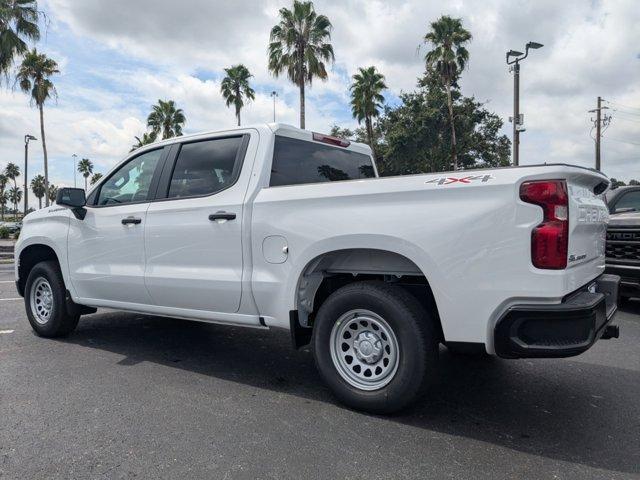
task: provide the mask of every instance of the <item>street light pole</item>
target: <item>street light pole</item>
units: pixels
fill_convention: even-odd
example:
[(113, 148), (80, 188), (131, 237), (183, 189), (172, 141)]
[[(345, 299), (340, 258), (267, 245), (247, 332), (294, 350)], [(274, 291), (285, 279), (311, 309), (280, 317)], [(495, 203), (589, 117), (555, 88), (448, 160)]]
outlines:
[(77, 188), (76, 179), (76, 169), (77, 171), (76, 164), (77, 154), (74, 153), (72, 156), (73, 158), (73, 163), (74, 169), (73, 167), (74, 175), (74, 188)]
[(273, 121), (275, 124), (276, 120), (276, 98), (278, 97), (278, 93), (276, 91), (272, 91), (271, 94), (272, 99), (273, 97)]
[(514, 166), (519, 166), (519, 137), (520, 129), (519, 94), (519, 88), (520, 66), (517, 58), (513, 67), (514, 75), (514, 94), (513, 117), (513, 162)]
[(31, 135), (27, 134), (24, 138), (25, 144), (25, 153), (24, 176), (24, 204), (23, 219), (27, 215), (28, 205), (28, 145), (30, 140), (37, 140), (37, 138)]
[[(520, 61), (524, 60), (528, 55), (530, 49), (538, 49), (544, 46), (536, 42), (528, 42), (526, 45), (525, 53), (513, 50), (508, 51), (506, 55), (506, 63), (514, 66), (510, 68), (514, 75), (514, 92), (513, 115), (512, 119), (513, 127), (513, 166), (519, 166), (519, 136), (520, 132), (524, 131), (524, 123), (523, 118), (520, 113), (519, 97), (520, 83)], [(509, 61), (510, 57), (514, 57), (514, 60)]]

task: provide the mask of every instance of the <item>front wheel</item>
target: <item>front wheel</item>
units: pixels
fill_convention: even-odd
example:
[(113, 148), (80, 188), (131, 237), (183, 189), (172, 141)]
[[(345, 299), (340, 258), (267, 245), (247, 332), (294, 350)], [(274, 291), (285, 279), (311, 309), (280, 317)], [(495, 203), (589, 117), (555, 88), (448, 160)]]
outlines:
[(28, 319), (34, 331), (39, 335), (45, 337), (56, 337), (65, 336), (75, 329), (79, 319), (79, 315), (70, 315), (66, 309), (65, 294), (66, 290), (58, 264), (52, 261), (44, 261), (35, 265), (28, 275), (25, 287), (25, 303)]
[(438, 344), (432, 321), (426, 311), (413, 296), (401, 287), (378, 282), (358, 282), (341, 288), (332, 294), (322, 305), (315, 320), (313, 344), (316, 364), (322, 376), (337, 397), (344, 403), (354, 408), (375, 413), (390, 413), (400, 410), (418, 398), (435, 374), (438, 354)]

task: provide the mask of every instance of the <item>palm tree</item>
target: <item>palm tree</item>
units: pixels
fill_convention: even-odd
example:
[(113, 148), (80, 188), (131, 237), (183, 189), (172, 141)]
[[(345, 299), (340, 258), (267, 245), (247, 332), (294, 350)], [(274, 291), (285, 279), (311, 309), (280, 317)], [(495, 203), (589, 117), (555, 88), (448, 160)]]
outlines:
[(14, 207), (14, 219), (17, 215), (18, 211), (18, 205), (20, 202), (22, 198), (22, 190), (17, 187), (12, 187), (9, 191), (9, 200), (13, 203)]
[(131, 152), (145, 145), (150, 144), (156, 141), (157, 137), (157, 133), (153, 132), (144, 133), (142, 137), (135, 136), (136, 142), (129, 151)]
[(1, 220), (4, 221), (5, 211), (6, 206), (9, 201), (9, 197), (8, 192), (4, 191), (5, 190), (0, 190), (0, 204)]
[(226, 75), (221, 83), (221, 92), (228, 108), (232, 103), (235, 107), (235, 113), (239, 127), (241, 124), (241, 110), (244, 105), (244, 97), (249, 100), (255, 99), (255, 92), (249, 84), (249, 79), (253, 76), (244, 65), (240, 64), (225, 69)]
[(424, 42), (432, 45), (433, 49), (428, 52), (425, 57), (428, 68), (433, 68), (438, 74), (446, 89), (450, 125), (451, 129), (452, 159), (454, 171), (458, 169), (456, 137), (451, 89), (456, 83), (460, 73), (464, 70), (469, 58), (469, 53), (464, 45), (470, 41), (472, 37), (469, 31), (463, 28), (461, 19), (448, 16), (442, 16), (436, 21), (431, 23), (431, 30), (424, 36)]
[(285, 71), (290, 81), (299, 86), (300, 98), (300, 128), (305, 129), (305, 84), (311, 85), (313, 78), (317, 77), (324, 81), (327, 77), (325, 62), (334, 62), (334, 53), (332, 45), (328, 42), (331, 38), (332, 24), (326, 16), (317, 14), (314, 9), (312, 1), (302, 2), (294, 0), (292, 10), (281, 8), (279, 12), (280, 22), (271, 29), (268, 51), (268, 68), (276, 77)]
[(186, 121), (183, 110), (176, 108), (176, 103), (172, 100), (166, 101), (158, 100), (158, 104), (151, 107), (152, 111), (149, 115), (147, 121), (148, 126), (156, 136), (162, 131), (162, 140), (182, 135), (182, 127)]
[(5, 168), (5, 177), (8, 179), (12, 179), (14, 184), (14, 188), (17, 188), (17, 179), (20, 175), (20, 167), (13, 163), (8, 163)]
[(83, 158), (78, 164), (77, 171), (83, 175), (85, 182), (85, 192), (88, 188), (88, 178), (93, 172), (93, 164), (88, 158)]
[(40, 38), (40, 34), (38, 24), (38, 17), (37, 2), (34, 0), (0, 0), (0, 75), (7, 77), (16, 57), (24, 54), (27, 50), (27, 40), (36, 41)]
[(42, 198), (46, 195), (44, 184), (44, 177), (41, 175), (36, 175), (32, 180), (30, 185), (32, 190), (34, 194), (38, 199), (39, 203), (39, 209), (43, 208), (42, 207)]
[(99, 181), (103, 176), (103, 174), (101, 173), (95, 173), (91, 176), (90, 183), (92, 185)]
[(48, 197), (49, 195), (49, 200), (52, 204), (53, 203), (57, 200), (56, 199), (58, 191), (58, 187), (53, 184), (50, 184), (49, 187), (49, 192)]
[[(39, 109), (40, 119), (41, 137), (43, 148), (44, 164), (45, 191), (48, 192), (48, 161), (44, 125), (43, 107), (46, 100), (56, 95), (56, 91), (50, 77), (59, 72), (57, 63), (52, 59), (48, 58), (45, 54), (39, 54), (34, 47), (32, 51), (26, 54), (20, 67), (17, 76), (17, 81), (24, 92), (30, 94), (31, 99), (31, 103), (36, 105)], [(45, 203), (47, 207), (49, 204), (49, 196), (47, 192)]]
[(384, 77), (381, 73), (377, 72), (375, 66), (365, 68), (359, 68), (359, 72), (352, 77), (354, 81), (350, 88), (351, 92), (351, 104), (353, 117), (360, 123), (364, 120), (369, 144), (371, 146), (375, 159), (375, 149), (372, 119), (379, 116), (380, 111), (384, 98), (381, 92), (387, 88)]
[(7, 185), (8, 179), (5, 174), (0, 174), (0, 203), (1, 215), (0, 219), (4, 222), (4, 213), (5, 207), (8, 201), (8, 195), (5, 189)]

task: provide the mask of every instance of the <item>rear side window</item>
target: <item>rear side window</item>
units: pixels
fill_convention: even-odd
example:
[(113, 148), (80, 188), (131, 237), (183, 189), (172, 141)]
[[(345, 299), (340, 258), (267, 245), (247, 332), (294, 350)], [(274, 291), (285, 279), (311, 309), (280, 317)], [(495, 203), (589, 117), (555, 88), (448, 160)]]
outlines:
[(368, 178), (375, 177), (372, 159), (367, 155), (332, 146), (280, 136), (276, 136), (271, 174), (270, 186), (292, 185)]
[(238, 176), (242, 160), (239, 154), (243, 137), (223, 138), (183, 144), (178, 155), (170, 183), (168, 197), (175, 198), (210, 195), (225, 189), (234, 184)]

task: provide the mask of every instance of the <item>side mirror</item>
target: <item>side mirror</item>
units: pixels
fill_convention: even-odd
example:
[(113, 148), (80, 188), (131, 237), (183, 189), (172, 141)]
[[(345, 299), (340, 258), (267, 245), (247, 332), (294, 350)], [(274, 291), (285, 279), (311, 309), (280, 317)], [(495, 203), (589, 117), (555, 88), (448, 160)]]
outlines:
[(56, 204), (60, 206), (70, 208), (74, 214), (78, 219), (83, 220), (87, 211), (84, 207), (86, 204), (86, 195), (84, 190), (79, 188), (73, 188), (63, 187), (58, 189), (56, 200)]

